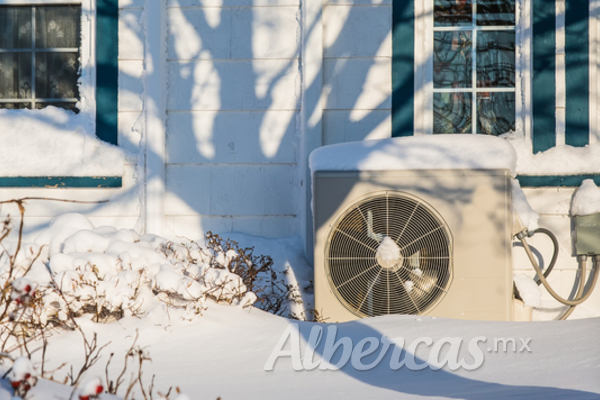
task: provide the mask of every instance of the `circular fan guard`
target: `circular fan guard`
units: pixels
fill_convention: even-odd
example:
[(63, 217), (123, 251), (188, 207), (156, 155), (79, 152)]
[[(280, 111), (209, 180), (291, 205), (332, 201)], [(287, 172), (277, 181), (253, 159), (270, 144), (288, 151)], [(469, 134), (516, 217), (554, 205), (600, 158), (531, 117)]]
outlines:
[[(347, 309), (360, 317), (392, 314), (423, 314), (437, 303), (447, 292), (452, 276), (452, 243), (450, 231), (441, 217), (425, 201), (406, 193), (388, 191), (369, 196), (358, 201), (348, 207), (331, 227), (325, 252), (325, 268), (332, 291)], [(383, 266), (376, 259), (377, 250), (386, 236), (395, 242), (401, 252), (395, 267)]]

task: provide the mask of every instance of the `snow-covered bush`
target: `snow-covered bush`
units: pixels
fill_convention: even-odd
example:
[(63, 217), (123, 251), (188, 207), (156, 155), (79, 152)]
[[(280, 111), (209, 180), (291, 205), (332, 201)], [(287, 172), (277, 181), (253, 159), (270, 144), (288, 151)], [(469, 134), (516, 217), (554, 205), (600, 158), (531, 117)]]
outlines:
[[(184, 309), (183, 319), (192, 319), (206, 308), (208, 300), (244, 307), (253, 305), (278, 315), (288, 315), (288, 303), (301, 301), (297, 287), (285, 284), (284, 272), (273, 269), (273, 260), (267, 255), (254, 255), (254, 249), (240, 247), (238, 243), (209, 232), (205, 236), (203, 244), (193, 241), (178, 243), (153, 235), (140, 235), (130, 229), (117, 229), (105, 226), (97, 228), (81, 214), (65, 214), (54, 220), (50, 227), (39, 236), (35, 243), (7, 246), (0, 256), (0, 284), (3, 289), (0, 318), (8, 317), (17, 323), (19, 330), (24, 331), (49, 326), (72, 325), (71, 319), (90, 313), (96, 322), (107, 322), (127, 316), (139, 316), (164, 305)], [(10, 231), (11, 224), (5, 223), (5, 231)]]
[(37, 381), (37, 373), (32, 363), (27, 357), (21, 356), (15, 360), (7, 376), (8, 379), (14, 391), (14, 396), (24, 398), (27, 394), (35, 385)]
[[(66, 378), (82, 400), (94, 399), (106, 389), (109, 393), (117, 394), (119, 378), (114, 383), (107, 378), (106, 387), (96, 378), (80, 386), (81, 378), (98, 361), (105, 346), (98, 346), (96, 333), (90, 341), (79, 326), (77, 318), (87, 314), (96, 322), (108, 322), (128, 316), (140, 316), (152, 312), (168, 312), (169, 307), (181, 309), (178, 315), (189, 320), (202, 313), (210, 301), (245, 307), (253, 305), (278, 314), (285, 313), (286, 303), (294, 300), (294, 293), (284, 283), (280, 272), (274, 271), (271, 256), (254, 256), (252, 248), (240, 248), (236, 242), (208, 233), (205, 245), (192, 241), (176, 243), (154, 235), (141, 235), (130, 229), (117, 229), (110, 227), (96, 227), (81, 214), (66, 214), (58, 218), (32, 243), (22, 243), (24, 204), (22, 199), (12, 201), (18, 204), (21, 215), (17, 242), (5, 243), (13, 227), (10, 217), (0, 225), (0, 364), (4, 366), (4, 359), (12, 360), (11, 352), (32, 355), (32, 342), (43, 349), (40, 378), (54, 379), (52, 373), (44, 372), (44, 355), (50, 330), (60, 328), (80, 330), (84, 344), (84, 363), (74, 372), (72, 365)], [(24, 398), (37, 381), (38, 375), (28, 357), (20, 357), (13, 362), (6, 376), (14, 390), (14, 395)], [(141, 369), (142, 363), (150, 358), (135, 343), (127, 355), (123, 373), (127, 368), (127, 360), (133, 356), (138, 362), (137, 376), (127, 387), (126, 400), (134, 384), (138, 385), (146, 398)]]

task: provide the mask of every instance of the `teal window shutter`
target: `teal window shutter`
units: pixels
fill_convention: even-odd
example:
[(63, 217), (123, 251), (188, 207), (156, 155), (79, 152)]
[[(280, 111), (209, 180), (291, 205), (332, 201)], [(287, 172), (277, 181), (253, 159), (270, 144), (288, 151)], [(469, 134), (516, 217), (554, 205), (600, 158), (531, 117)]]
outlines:
[(556, 104), (556, 82), (555, 78), (556, 58), (556, 25), (555, 2), (546, 0), (532, 0), (532, 83), (532, 119), (533, 123), (532, 132), (533, 152), (536, 153), (547, 150), (556, 145), (556, 120), (555, 116)]
[[(533, 128), (532, 132), (533, 152), (536, 153), (547, 150), (556, 145), (556, 119), (555, 115), (556, 103), (555, 99), (556, 93), (555, 75), (556, 61), (556, 24), (555, 3), (544, 0), (532, 0), (533, 29), (532, 51), (533, 55), (532, 98)], [(565, 64), (566, 80), (565, 141), (567, 145), (582, 147), (589, 144), (589, 0), (565, 0)]]
[(414, 0), (393, 0), (393, 10), (392, 39), (393, 43), (392, 66), (392, 137), (414, 135), (414, 17)]
[(565, 25), (565, 58), (566, 80), (566, 106), (565, 139), (566, 144), (573, 146), (582, 147), (588, 144), (589, 140), (589, 14), (589, 5), (588, 0), (566, 0)]
[(96, 95), (96, 133), (97, 137), (109, 143), (118, 145), (118, 27), (118, 0), (97, 0), (96, 9)]

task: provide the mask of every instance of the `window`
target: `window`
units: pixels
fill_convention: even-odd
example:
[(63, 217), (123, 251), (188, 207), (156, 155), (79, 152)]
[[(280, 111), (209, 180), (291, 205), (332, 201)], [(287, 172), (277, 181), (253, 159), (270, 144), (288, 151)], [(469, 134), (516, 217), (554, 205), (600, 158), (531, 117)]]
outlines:
[(78, 82), (80, 66), (81, 30), (80, 26), (81, 16), (81, 5), (52, 5), (50, 6), (0, 6), (0, 108), (15, 109), (40, 109), (50, 105), (72, 110), (77, 112), (75, 105), (79, 98)]
[(499, 135), (515, 128), (515, 0), (434, 0), (433, 32), (433, 133), (475, 133)]

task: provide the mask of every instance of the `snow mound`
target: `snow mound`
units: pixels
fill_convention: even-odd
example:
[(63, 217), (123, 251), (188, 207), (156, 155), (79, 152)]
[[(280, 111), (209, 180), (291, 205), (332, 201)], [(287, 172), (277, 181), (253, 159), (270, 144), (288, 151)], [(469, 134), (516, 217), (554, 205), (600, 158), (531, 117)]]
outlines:
[(85, 229), (90, 230), (94, 229), (93, 224), (83, 215), (76, 213), (67, 213), (58, 217), (52, 221), (48, 229), (44, 230), (35, 240), (36, 244), (49, 244), (49, 254), (52, 255), (61, 252), (65, 239), (80, 230)]
[(521, 297), (526, 307), (532, 307), (537, 308), (541, 306), (541, 292), (539, 286), (530, 278), (524, 274), (516, 274), (513, 276), (513, 280)]
[(48, 107), (41, 110), (0, 110), (0, 116), (5, 122), (2, 129), (2, 146), (0, 146), (0, 166), (3, 176), (122, 176), (126, 159), (123, 149), (100, 140), (90, 132), (94, 132), (94, 125), (89, 116), (83, 112), (76, 115), (70, 111), (54, 107)]
[(514, 179), (512, 181), (512, 198), (513, 210), (519, 217), (524, 226), (530, 231), (533, 231), (539, 228), (538, 222), (539, 218), (539, 214), (534, 210), (532, 208), (528, 202), (525, 194), (519, 184), (518, 180)]
[(585, 179), (577, 190), (574, 195), (571, 207), (571, 216), (581, 216), (600, 213), (600, 188), (597, 187), (592, 179)]
[[(97, 322), (118, 319), (128, 316), (143, 316), (154, 310), (165, 311), (165, 305), (185, 310), (182, 319), (190, 320), (206, 309), (206, 300), (244, 307), (264, 300), (264, 295), (277, 297), (273, 285), (284, 287), (280, 273), (269, 267), (268, 258), (254, 256), (251, 249), (238, 247), (234, 241), (222, 241), (214, 234), (211, 244), (201, 244), (191, 241), (178, 244), (153, 235), (140, 235), (131, 229), (97, 228), (82, 214), (64, 214), (54, 220), (48, 229), (40, 234), (35, 245), (25, 244), (17, 259), (16, 268), (11, 268), (9, 257), (0, 258), (0, 284), (4, 287), (7, 281), (12, 281), (14, 308), (28, 306), (34, 297), (39, 298), (42, 305), (35, 316), (42, 325), (59, 321), (67, 321), (70, 315), (78, 317), (91, 313)], [(51, 248), (40, 257), (36, 256), (46, 245)], [(252, 290), (263, 296), (259, 298)], [(281, 296), (287, 292), (281, 289)]]
[(515, 175), (517, 158), (514, 148), (504, 139), (485, 135), (451, 135), (439, 134), (385, 139), (381, 140), (369, 140), (324, 146), (313, 151), (310, 157), (310, 167), (312, 172), (319, 171), (343, 171), (408, 170), (449, 169), (509, 169)]

